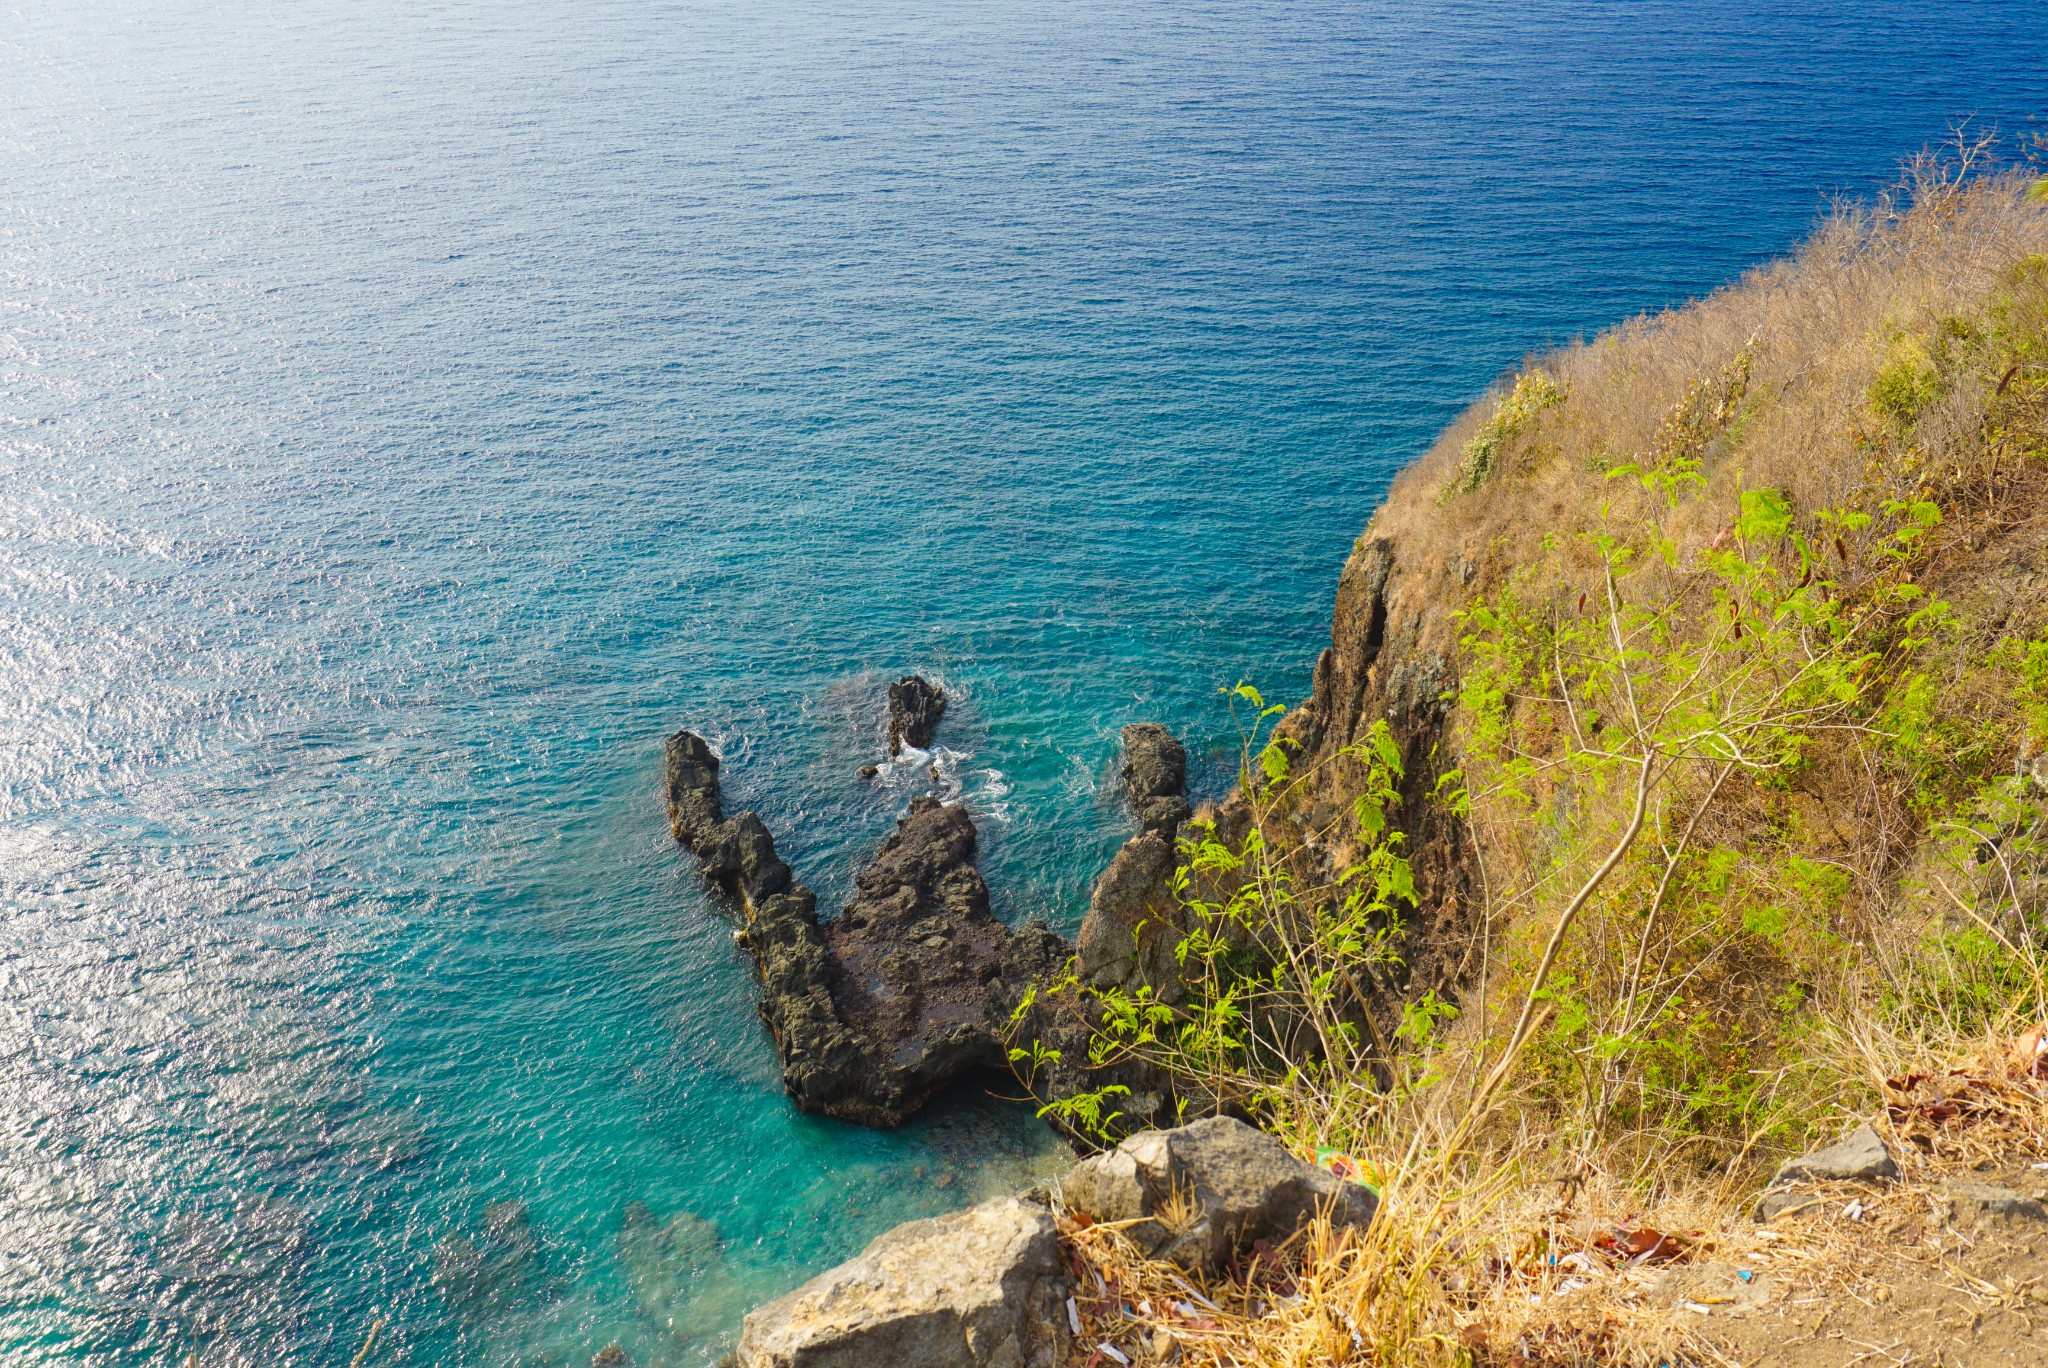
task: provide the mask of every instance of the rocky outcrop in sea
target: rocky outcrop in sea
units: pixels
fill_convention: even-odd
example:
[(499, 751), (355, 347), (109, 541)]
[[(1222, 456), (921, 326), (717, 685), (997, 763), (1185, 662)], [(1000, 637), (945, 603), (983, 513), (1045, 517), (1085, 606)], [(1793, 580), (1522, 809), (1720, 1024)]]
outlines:
[(892, 759), (905, 747), (921, 750), (929, 749), (934, 739), (937, 726), (946, 709), (946, 696), (939, 687), (917, 675), (909, 675), (889, 684), (888, 699), (890, 719), (888, 753)]
[(698, 857), (706, 876), (737, 897), (747, 918), (739, 940), (755, 960), (762, 987), (760, 1013), (778, 1047), (785, 1089), (803, 1110), (881, 1128), (901, 1125), (937, 1091), (975, 1067), (1006, 1067), (1005, 1029), (1012, 1009), (1031, 984), (1052, 975), (1068, 956), (1066, 944), (1039, 923), (1012, 931), (990, 912), (987, 888), (975, 866), (976, 830), (966, 809), (921, 796), (856, 880), (856, 898), (838, 917), (820, 920), (813, 891), (793, 878), (756, 813), (723, 818), (717, 759), (700, 737), (683, 730), (667, 743), (671, 829)]

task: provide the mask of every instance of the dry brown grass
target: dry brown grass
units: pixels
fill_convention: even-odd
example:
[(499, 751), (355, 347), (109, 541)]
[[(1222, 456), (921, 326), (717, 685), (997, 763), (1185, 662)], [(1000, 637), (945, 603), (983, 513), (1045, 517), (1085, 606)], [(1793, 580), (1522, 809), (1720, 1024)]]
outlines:
[[(1543, 412), (1495, 457), (1487, 493), (1443, 499), (1459, 483), (1467, 447), (1513, 384), (1469, 409), (1397, 483), (1373, 521), (1375, 534), (1421, 533), (1443, 551), (1477, 549), (1483, 574), (1500, 584), (1512, 568), (1542, 558), (1545, 534), (1595, 525), (1601, 502), (1615, 504), (1617, 514), (1656, 517), (1696, 548), (1722, 530), (1736, 489), (1764, 485), (1782, 487), (1802, 507), (1836, 507), (1879, 481), (1936, 472), (1937, 455), (1975, 445), (1986, 396), (1956, 387), (1920, 422), (1921, 455), (1873, 471), (1868, 444), (1881, 435), (1868, 398), (1872, 381), (1890, 358), (1894, 338), (1928, 335), (1945, 319), (1979, 313), (2018, 261), (2048, 251), (2048, 204), (2029, 197), (2030, 181), (2019, 174), (1968, 180), (1965, 169), (1923, 159), (1905, 185), (1873, 205), (1841, 205), (1798, 252), (1684, 308), (1634, 319), (1589, 342), (1536, 358), (1525, 369), (1555, 376), (1566, 398)], [(1597, 472), (1653, 452), (1692, 394), (1729, 376), (1749, 356), (1739, 431), (1731, 441), (1725, 423), (1698, 443), (1709, 483), (1701, 496), (1668, 514)]]
[[(2031, 1307), (2025, 1288), (1989, 1284), (1956, 1264), (1977, 1241), (1950, 1223), (1944, 1184), (2048, 1156), (2048, 1086), (2013, 1063), (2013, 1040), (1997, 1036), (1943, 1059), (1919, 1058), (1940, 1083), (1895, 1093), (1896, 1106), (1871, 1118), (1901, 1162), (1900, 1182), (1804, 1185), (1797, 1192), (1810, 1200), (1765, 1226), (1748, 1218), (1755, 1192), (1745, 1184), (1684, 1182), (1651, 1188), (1592, 1169), (1540, 1178), (1553, 1154), (1540, 1135), (1527, 1134), (1489, 1167), (1424, 1165), (1392, 1177), (1381, 1213), (1368, 1236), (1336, 1238), (1320, 1224), (1287, 1248), (1262, 1249), (1221, 1277), (1205, 1278), (1143, 1258), (1117, 1227), (1064, 1214), (1060, 1226), (1079, 1292), (1076, 1365), (1162, 1362), (1254, 1368), (1309, 1368), (1337, 1364), (1493, 1365), (1499, 1368), (1735, 1365), (1726, 1308), (1745, 1303), (1883, 1305), (1896, 1285), (1937, 1287), (1979, 1306)], [(1936, 1094), (1972, 1101), (1952, 1116), (1927, 1101)]]

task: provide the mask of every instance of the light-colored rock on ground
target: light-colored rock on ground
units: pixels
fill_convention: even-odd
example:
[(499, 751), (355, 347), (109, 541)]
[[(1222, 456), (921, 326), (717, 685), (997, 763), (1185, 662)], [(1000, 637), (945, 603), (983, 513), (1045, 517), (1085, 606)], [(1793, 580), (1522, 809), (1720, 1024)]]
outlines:
[(1230, 1117), (1214, 1117), (1171, 1130), (1143, 1132), (1124, 1141), (1114, 1152), (1082, 1161), (1061, 1185), (1066, 1206), (1097, 1221), (1137, 1221), (1126, 1234), (1151, 1257), (1205, 1270), (1218, 1270), (1258, 1239), (1284, 1241), (1326, 1208), (1334, 1225), (1364, 1227), (1376, 1212), (1377, 1200), (1369, 1190), (1295, 1158), (1274, 1138)]
[(1058, 1368), (1067, 1350), (1064, 1302), (1069, 1292), (1051, 1211), (1019, 1198), (1005, 1197), (944, 1217), (905, 1223), (877, 1238), (861, 1255), (747, 1316), (735, 1359), (739, 1368)]

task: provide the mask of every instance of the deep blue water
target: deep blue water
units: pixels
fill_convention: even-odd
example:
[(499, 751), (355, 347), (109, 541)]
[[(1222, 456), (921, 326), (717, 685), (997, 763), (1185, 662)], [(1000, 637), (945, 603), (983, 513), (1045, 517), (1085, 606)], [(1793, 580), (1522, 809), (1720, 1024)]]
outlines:
[[(668, 844), (655, 788), (662, 735), (685, 722), (720, 739), (737, 799), (759, 806), (802, 874), (835, 899), (909, 794), (855, 777), (879, 751), (881, 682), (907, 667), (937, 672), (957, 696), (943, 734), (1001, 912), (1073, 925), (1124, 821), (1101, 792), (1120, 723), (1158, 717), (1190, 734), (1213, 789), (1231, 754), (1218, 688), (1248, 676), (1283, 698), (1304, 691), (1341, 559), (1387, 481), (1454, 412), (1527, 351), (1708, 290), (1798, 240), (1830, 192), (1866, 193), (1964, 114), (2018, 134), (2047, 109), (2048, 31), (2038, 4), (1772, 3), (1343, 3), (522, 0), (24, 0), (0, 14), (0, 1348), (5, 1363), (347, 1365), (382, 1320), (366, 1364), (577, 1364), (617, 1340), (643, 1365), (709, 1363), (743, 1306), (852, 1251), (884, 1225), (1018, 1185), (1059, 1158), (1026, 1113), (963, 1095), (893, 1136), (796, 1117), (782, 1097), (729, 920)], [(464, 1307), (434, 1247), (515, 1199), (531, 1213), (532, 1275)], [(723, 1262), (692, 1278), (712, 1237), (685, 1217), (670, 1257), (625, 1228), (628, 1203), (716, 1224)]]

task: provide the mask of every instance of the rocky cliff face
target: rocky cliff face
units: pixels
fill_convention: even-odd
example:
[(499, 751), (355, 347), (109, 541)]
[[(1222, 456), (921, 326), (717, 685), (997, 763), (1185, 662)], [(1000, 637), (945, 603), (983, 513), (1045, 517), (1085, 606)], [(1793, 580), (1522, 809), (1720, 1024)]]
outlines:
[[(1309, 774), (1300, 817), (1303, 827), (1348, 831), (1347, 813), (1362, 788), (1364, 765), (1341, 752), (1361, 740), (1376, 721), (1385, 719), (1403, 756), (1402, 802), (1392, 821), (1408, 838), (1403, 849), (1416, 873), (1420, 904), (1408, 922), (1403, 997), (1429, 988), (1452, 992), (1467, 965), (1475, 873), (1463, 824), (1430, 798), (1441, 775), (1458, 766), (1450, 723), (1458, 633), (1456, 613), (1470, 601), (1471, 567), (1458, 555), (1448, 553), (1430, 517), (1436, 503), (1409, 478), (1397, 483), (1386, 504), (1355, 544), (1338, 580), (1330, 642), (1317, 659), (1310, 698), (1283, 720), (1279, 731), (1302, 745), (1293, 771)], [(1347, 864), (1354, 853), (1342, 839), (1320, 851), (1335, 869)]]

